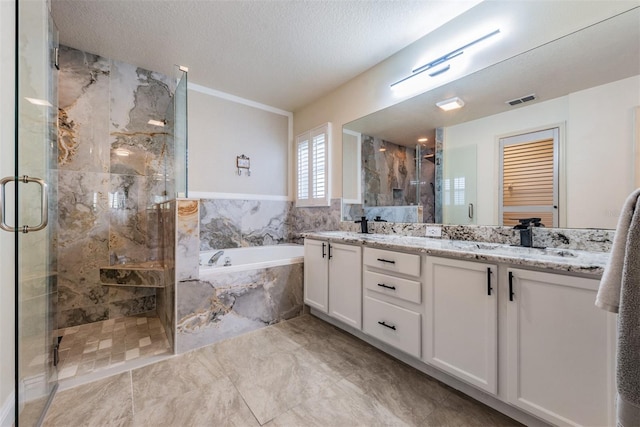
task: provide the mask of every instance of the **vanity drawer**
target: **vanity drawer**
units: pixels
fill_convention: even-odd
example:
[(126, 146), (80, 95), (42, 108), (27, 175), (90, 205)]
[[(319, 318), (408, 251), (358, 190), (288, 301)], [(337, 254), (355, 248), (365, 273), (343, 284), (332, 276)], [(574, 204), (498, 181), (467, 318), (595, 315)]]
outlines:
[(364, 297), (363, 324), (363, 328), (364, 332), (398, 349), (418, 358), (421, 358), (421, 314), (384, 302), (368, 297)]
[(418, 304), (421, 304), (421, 282), (410, 280), (370, 271), (365, 271), (364, 278), (364, 284), (366, 289)]
[(363, 261), (364, 265), (386, 270), (392, 272), (404, 274), (418, 277), (420, 274), (420, 255), (414, 254), (410, 254), (392, 251), (372, 248), (364, 248), (364, 252)]

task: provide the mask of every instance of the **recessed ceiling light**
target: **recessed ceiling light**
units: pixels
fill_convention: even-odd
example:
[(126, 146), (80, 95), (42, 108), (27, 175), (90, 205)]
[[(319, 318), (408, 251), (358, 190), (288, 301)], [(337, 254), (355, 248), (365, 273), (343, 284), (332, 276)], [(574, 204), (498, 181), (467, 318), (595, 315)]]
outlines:
[(420, 138), (416, 141), (421, 142), (427, 142), (428, 140), (428, 138)]
[(156, 126), (163, 127), (165, 126), (165, 122), (163, 121), (154, 120), (150, 120), (149, 119), (148, 124)]
[(119, 156), (127, 157), (131, 155), (131, 151), (128, 150), (123, 148), (119, 148), (114, 150), (114, 153)]
[(38, 99), (33, 98), (25, 97), (25, 100), (35, 105), (50, 107), (53, 105), (46, 100)]
[(437, 105), (438, 107), (445, 111), (448, 111), (461, 108), (465, 105), (464, 101), (457, 97), (456, 97), (441, 101), (435, 104)]

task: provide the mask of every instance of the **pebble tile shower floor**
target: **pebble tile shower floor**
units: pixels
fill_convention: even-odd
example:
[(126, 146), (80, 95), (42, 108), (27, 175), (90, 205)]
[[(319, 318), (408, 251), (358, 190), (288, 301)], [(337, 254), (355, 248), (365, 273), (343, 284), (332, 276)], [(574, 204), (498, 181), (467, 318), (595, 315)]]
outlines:
[(165, 354), (170, 354), (171, 349), (163, 327), (159, 319), (148, 314), (131, 317), (125, 317), (61, 329), (57, 330), (57, 336), (61, 338), (59, 350), (60, 360), (58, 368), (58, 378), (62, 380), (77, 377), (121, 365), (136, 359)]

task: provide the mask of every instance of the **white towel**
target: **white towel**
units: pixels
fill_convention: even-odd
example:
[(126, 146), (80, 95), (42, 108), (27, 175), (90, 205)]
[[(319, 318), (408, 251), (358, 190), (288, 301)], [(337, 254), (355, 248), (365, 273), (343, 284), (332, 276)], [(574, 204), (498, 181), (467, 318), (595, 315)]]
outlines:
[(601, 281), (595, 305), (606, 310), (619, 313), (618, 322), (618, 339), (616, 375), (618, 396), (617, 403), (617, 426), (622, 427), (640, 426), (640, 420), (640, 188), (627, 198), (623, 207), (615, 234), (611, 255)]
[(601, 308), (611, 312), (619, 313), (620, 299), (624, 263), (626, 256), (626, 249), (629, 231), (633, 216), (640, 194), (640, 188), (629, 195), (624, 204), (619, 218), (613, 242), (611, 254), (601, 280), (596, 300), (596, 305)]

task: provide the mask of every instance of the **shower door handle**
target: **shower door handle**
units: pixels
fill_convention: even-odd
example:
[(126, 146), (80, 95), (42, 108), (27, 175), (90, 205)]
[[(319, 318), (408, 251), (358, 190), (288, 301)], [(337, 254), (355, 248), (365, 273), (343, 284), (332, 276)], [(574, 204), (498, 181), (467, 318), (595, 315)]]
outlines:
[(473, 203), (469, 203), (468, 208), (468, 217), (471, 219), (473, 219), (474, 213), (474, 207)]
[[(35, 178), (24, 175), (20, 177), (6, 177), (0, 180), (0, 229), (10, 232), (21, 231), (25, 233), (42, 230), (48, 225), (48, 200), (47, 185), (45, 181), (39, 178)], [(5, 187), (8, 182), (28, 183), (33, 181), (41, 186), (41, 220), (40, 224), (33, 226), (25, 225), (21, 227), (12, 227), (6, 224), (5, 218), (6, 218), (5, 209), (6, 205), (5, 200)]]

